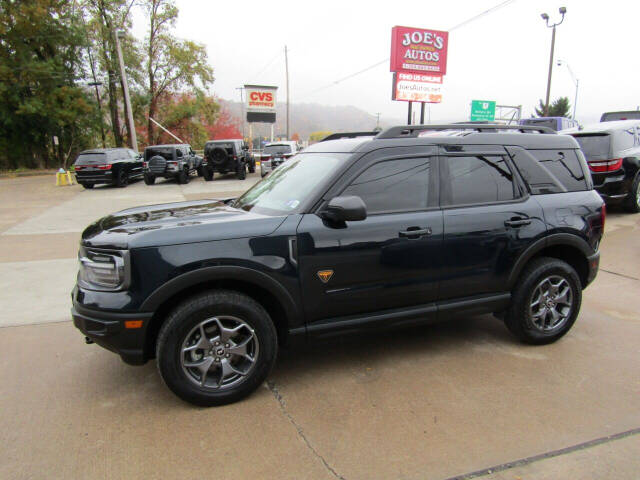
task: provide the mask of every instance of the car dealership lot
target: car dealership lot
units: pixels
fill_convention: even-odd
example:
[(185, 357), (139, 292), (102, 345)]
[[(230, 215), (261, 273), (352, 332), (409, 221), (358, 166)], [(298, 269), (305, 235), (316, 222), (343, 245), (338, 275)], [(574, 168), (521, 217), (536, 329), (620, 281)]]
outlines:
[[(581, 315), (571, 333), (555, 344), (535, 348), (517, 343), (499, 322), (487, 316), (394, 333), (342, 338), (283, 351), (267, 385), (239, 404), (204, 410), (182, 403), (163, 386), (153, 363), (131, 368), (114, 355), (94, 345), (87, 346), (69, 319), (70, 291), (75, 280), (77, 245), (82, 228), (102, 215), (129, 206), (235, 195), (257, 181), (260, 174), (250, 174), (243, 182), (230, 175), (207, 182), (194, 178), (187, 186), (164, 181), (149, 187), (138, 181), (123, 190), (105, 186), (84, 192), (80, 186), (54, 188), (51, 177), (0, 179), (0, 334), (2, 394), (0, 398), (0, 478), (166, 478), (202, 476), (225, 478), (416, 478), (450, 478), (640, 428), (640, 240), (640, 216), (614, 211), (607, 218), (600, 274), (585, 292)], [(546, 459), (524, 462), (515, 469), (494, 473), (490, 478), (634, 478), (640, 468), (638, 431)]]

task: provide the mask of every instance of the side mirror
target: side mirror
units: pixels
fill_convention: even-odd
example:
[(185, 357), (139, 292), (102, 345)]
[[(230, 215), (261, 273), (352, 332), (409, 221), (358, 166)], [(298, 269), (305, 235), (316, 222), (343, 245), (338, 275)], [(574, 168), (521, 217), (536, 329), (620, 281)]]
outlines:
[(321, 217), (327, 220), (335, 222), (356, 221), (365, 220), (367, 216), (365, 204), (361, 198), (357, 196), (339, 196), (331, 199), (325, 208), (321, 213)]

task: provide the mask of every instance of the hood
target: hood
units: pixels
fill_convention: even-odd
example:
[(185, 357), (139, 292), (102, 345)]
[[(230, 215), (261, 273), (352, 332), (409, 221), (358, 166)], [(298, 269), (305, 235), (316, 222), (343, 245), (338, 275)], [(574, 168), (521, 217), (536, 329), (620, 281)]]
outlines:
[(108, 248), (124, 249), (200, 242), (269, 235), (284, 221), (285, 216), (266, 216), (234, 208), (219, 200), (199, 200), (201, 201), (181, 202), (132, 208), (118, 212), (102, 218), (88, 226), (82, 234), (82, 244), (86, 246)]

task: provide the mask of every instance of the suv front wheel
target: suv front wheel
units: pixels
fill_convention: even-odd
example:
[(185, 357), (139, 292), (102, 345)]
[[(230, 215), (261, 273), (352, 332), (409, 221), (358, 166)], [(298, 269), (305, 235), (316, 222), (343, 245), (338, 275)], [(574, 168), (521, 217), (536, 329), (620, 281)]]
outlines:
[(238, 292), (220, 290), (199, 294), (184, 301), (170, 314), (160, 331), (156, 347), (157, 366), (164, 381), (173, 392), (185, 401), (201, 406), (216, 406), (235, 402), (248, 395), (261, 385), (274, 365), (277, 353), (277, 337), (275, 327), (265, 309), (251, 298)]
[(523, 342), (533, 344), (546, 344), (556, 341), (569, 331), (576, 319), (580, 309), (582, 294), (581, 284), (577, 274), (571, 266), (564, 261), (554, 258), (542, 257), (534, 260), (525, 268), (516, 287), (512, 293), (511, 305), (505, 314), (505, 323), (509, 330)]

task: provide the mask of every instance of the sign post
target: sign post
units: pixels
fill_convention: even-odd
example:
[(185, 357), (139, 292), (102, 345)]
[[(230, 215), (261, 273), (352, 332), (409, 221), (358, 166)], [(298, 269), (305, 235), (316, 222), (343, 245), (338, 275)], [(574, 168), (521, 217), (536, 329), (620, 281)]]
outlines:
[(471, 106), (470, 121), (473, 122), (482, 121), (486, 121), (493, 122), (495, 119), (496, 101), (472, 100)]

